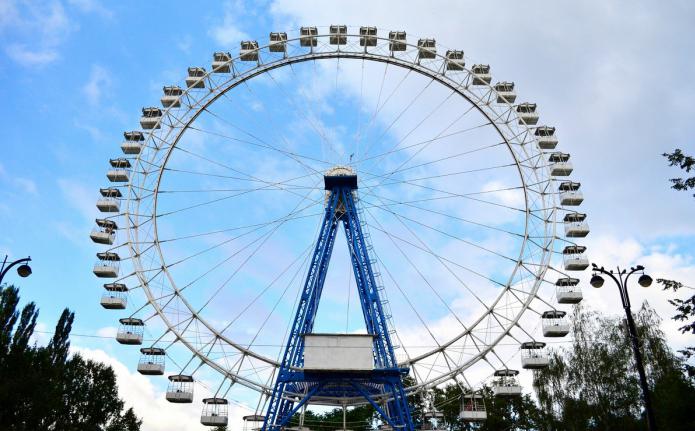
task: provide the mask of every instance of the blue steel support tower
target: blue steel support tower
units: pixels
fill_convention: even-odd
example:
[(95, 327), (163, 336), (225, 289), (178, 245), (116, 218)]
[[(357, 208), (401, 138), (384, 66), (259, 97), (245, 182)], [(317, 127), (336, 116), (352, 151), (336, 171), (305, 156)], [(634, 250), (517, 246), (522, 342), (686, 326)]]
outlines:
[[(408, 372), (408, 368), (399, 368), (394, 353), (383, 308), (358, 214), (356, 201), (357, 177), (348, 168), (335, 168), (323, 177), (327, 194), (325, 211), (320, 232), (298, 306), (297, 311), (269, 403), (263, 427), (263, 431), (278, 431), (287, 426), (292, 416), (314, 397), (347, 398), (363, 397), (373, 406), (387, 424), (395, 430), (414, 431), (402, 379)], [(304, 369), (304, 335), (312, 333), (315, 319), (338, 228), (341, 222), (344, 228), (367, 332), (373, 336), (374, 370), (353, 373), (334, 371), (312, 372)]]

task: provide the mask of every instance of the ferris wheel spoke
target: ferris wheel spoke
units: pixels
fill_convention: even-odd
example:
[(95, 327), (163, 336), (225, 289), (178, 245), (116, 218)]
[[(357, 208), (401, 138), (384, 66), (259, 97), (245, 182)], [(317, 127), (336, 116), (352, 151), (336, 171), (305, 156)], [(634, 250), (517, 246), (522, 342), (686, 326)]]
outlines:
[[(267, 226), (282, 222), (307, 218), (317, 217), (323, 214), (323, 211), (306, 214), (299, 214), (306, 209), (312, 208), (318, 204), (313, 203), (291, 214), (268, 221), (235, 227), (213, 230), (177, 237), (162, 239), (157, 242), (162, 243), (171, 242), (213, 235), (241, 230)], [(149, 244), (153, 242), (148, 242)]]
[[(380, 111), (388, 102), (391, 98), (410, 75), (411, 71), (410, 68), (399, 81), (391, 92), (387, 97), (383, 104), (380, 103), (389, 65), (389, 63), (385, 61), (384, 72), (380, 84), (377, 100), (375, 106), (374, 111), (371, 115), (365, 128), (359, 131), (366, 133), (371, 129)], [(364, 158), (358, 151), (358, 160), (364, 161), (366, 156), (367, 151), (365, 151)], [(361, 139), (362, 133), (358, 134), (358, 143)], [(358, 163), (352, 163), (353, 167)]]
[[(240, 176), (219, 174), (202, 171), (196, 171), (188, 169), (182, 169), (170, 167), (166, 167), (164, 170), (168, 173), (188, 174), (193, 175), (205, 177), (216, 178), (228, 180), (242, 181), (254, 183), (263, 183), (262, 181), (251, 179), (247, 176), (244, 177)], [(158, 190), (161, 194), (164, 190)]]
[(177, 264), (199, 255), (205, 252), (219, 247), (232, 241), (259, 231), (267, 227), (273, 228), (261, 235), (260, 235), (221, 261), (217, 263), (207, 270), (182, 287), (179, 291), (183, 291), (202, 279), (241, 253), (245, 251), (258, 242), (263, 240), (270, 234), (276, 230), (279, 226), (292, 219), (292, 212), (288, 216), (273, 222), (263, 224), (255, 227), (251, 230), (234, 237), (227, 239), (204, 250), (179, 260), (169, 265), (164, 266), (167, 269)]
[[(238, 192), (194, 204), (181, 208), (161, 213), (156, 215), (157, 218), (161, 218), (167, 216), (211, 205), (232, 199), (238, 197), (247, 195), (253, 192), (264, 191), (285, 191), (297, 196), (302, 196), (302, 194), (298, 193), (293, 190), (283, 187), (281, 183), (276, 183), (264, 186), (246, 190), (247, 191)], [(320, 199), (314, 199), (310, 201), (314, 204), (318, 204), (322, 202)], [(310, 188), (310, 192), (314, 192), (315, 188)], [(270, 189), (270, 187), (277, 187), (277, 190)]]
[[(299, 107), (296, 103), (293, 96), (288, 92), (286, 88), (279, 83), (269, 70), (266, 70), (265, 73), (283, 94), (287, 101), (291, 104), (294, 109), (294, 112), (298, 113), (310, 126), (323, 142), (337, 156), (338, 160), (343, 158), (345, 154), (340, 154), (326, 134), (325, 130), (321, 127), (318, 126), (315, 120), (317, 118), (313, 111), (311, 101), (302, 89), (298, 86), (298, 94), (305, 100)], [(303, 82), (296, 73), (293, 66), (290, 63), (289, 68), (297, 82)]]
[[(437, 232), (443, 235), (461, 242), (469, 246), (482, 250), (499, 257), (511, 261), (516, 262), (515, 258), (502, 254), (493, 250), (470, 241), (425, 223), (397, 213), (385, 207), (373, 205), (375, 207), (393, 215), (401, 219), (406, 220), (430, 230)], [(436, 257), (438, 255), (432, 254)]]
[[(407, 184), (417, 184), (418, 181), (425, 181), (429, 180), (454, 177), (462, 175), (471, 174), (506, 168), (511, 168), (516, 167), (516, 164), (513, 163), (507, 164), (488, 166), (460, 171), (444, 173), (440, 174), (421, 177), (396, 179), (389, 183), (380, 182), (375, 185), (365, 185), (364, 189), (371, 190), (378, 187), (384, 187), (390, 185), (406, 183)], [(392, 177), (392, 173), (384, 175), (379, 175), (367, 174), (369, 175), (373, 175), (372, 178), (389, 179)], [(521, 185), (515, 188), (523, 188)]]
[[(422, 272), (412, 260), (393, 239), (390, 238), (393, 244), (398, 250), (401, 255), (406, 261), (410, 267), (414, 269), (418, 275), (429, 288), (447, 310), (462, 327), (464, 331), (467, 330), (466, 326), (460, 319), (457, 314), (453, 311), (449, 305), (441, 296), (425, 276)], [(408, 303), (412, 306), (411, 300), (408, 300)], [(439, 348), (440, 347), (438, 342), (435, 337), (435, 342), (437, 342)], [(379, 222), (375, 220), (376, 224)], [(389, 269), (385, 267), (387, 271)]]
[[(204, 133), (236, 142), (268, 149), (278, 152), (288, 157), (298, 163), (308, 171), (316, 173), (321, 173), (301, 160), (302, 159), (306, 159), (315, 162), (319, 162), (323, 164), (330, 165), (329, 162), (312, 157), (303, 155), (276, 147), (266, 142), (266, 141), (234, 124), (228, 120), (223, 116), (214, 113), (208, 107), (205, 111), (214, 117), (233, 128), (240, 131), (258, 142), (249, 141), (233, 137), (219, 132), (206, 130), (198, 128), (193, 129)], [(289, 145), (283, 135), (281, 138), (285, 141), (286, 145)]]
[[(232, 279), (235, 275), (239, 273), (246, 264), (263, 246), (285, 223), (286, 221), (274, 225), (272, 230), (260, 238), (263, 238), (256, 247), (237, 267), (232, 273), (204, 304), (197, 310), (197, 314), (203, 311), (219, 293)], [(295, 206), (292, 211), (296, 211), (302, 204), (305, 200), (309, 200), (308, 197), (310, 193), (308, 193), (302, 197), (302, 198)]]
[(397, 281), (393, 276), (388, 268), (379, 257), (376, 253), (375, 254), (377, 259), (384, 268), (389, 278), (393, 283), (401, 294), (411, 310), (416, 316), (421, 325), (423, 326), (428, 334), (439, 347), (439, 343), (434, 334), (413, 304), (412, 300), (408, 296)]
[(504, 287), (505, 284), (495, 280), (471, 268), (434, 253), (430, 252), (426, 249), (412, 242), (397, 235), (392, 234), (387, 230), (371, 224), (371, 227), (381, 232), (387, 236), (400, 242), (409, 245), (414, 248), (422, 251), (426, 253), (431, 254), (436, 258), (440, 258), (445, 261), (465, 271), (491, 282), (496, 285)]
[(376, 139), (372, 141), (365, 151), (365, 158), (369, 153), (369, 152), (375, 144), (376, 142), (380, 142), (383, 138), (391, 129), (402, 117), (407, 111), (415, 105), (415, 103), (436, 80), (432, 77), (427, 83), (410, 101), (396, 116), (382, 132)]
[[(469, 127), (433, 138), (417, 142), (404, 146), (395, 147), (387, 151), (357, 160), (350, 165), (357, 166), (365, 162), (382, 158), (386, 156), (418, 147), (428, 145), (429, 143), (460, 135), (480, 129), (491, 125), (492, 124), (486, 121), (475, 126)], [(504, 142), (487, 145), (461, 154), (463, 155), (505, 144)], [(410, 167), (403, 170), (411, 169)]]
[[(480, 147), (430, 161), (397, 169), (394, 173), (398, 173), (433, 165), (441, 162), (445, 162), (465, 156), (471, 155), (478, 152), (495, 148), (506, 144), (503, 142), (497, 143)], [(447, 137), (453, 136), (462, 132), (459, 131), (445, 136), (424, 141), (404, 147), (403, 149), (411, 148), (415, 146), (427, 144), (427, 143)], [(371, 177), (379, 177), (387, 176), (384, 174), (378, 174), (366, 173)]]
[[(356, 111), (357, 111), (357, 116), (356, 120), (357, 128), (357, 135), (355, 141), (355, 150), (353, 154), (359, 155), (362, 136), (362, 113), (364, 106), (364, 86), (365, 64), (365, 59), (362, 59), (361, 63), (360, 82), (360, 89), (359, 98)], [(338, 92), (337, 87), (336, 89), (336, 95)], [(383, 86), (383, 79), (382, 84)]]
[(464, 218), (445, 212), (435, 210), (417, 205), (414, 203), (426, 202), (445, 199), (450, 199), (453, 197), (447, 196), (448, 197), (421, 199), (412, 201), (399, 201), (372, 193), (365, 193), (365, 195), (372, 196), (383, 203), (377, 204), (369, 204), (364, 208), (388, 208), (397, 207), (402, 205), (407, 207), (434, 214), (476, 226), (495, 231), (507, 234), (511, 236), (522, 238), (525, 236), (522, 233), (514, 232), (494, 226)]
[[(483, 300), (474, 292), (470, 289), (467, 283), (463, 282), (459, 276), (447, 265), (443, 259), (437, 257), (437, 259), (454, 278), (475, 298), (485, 307), (487, 308), (487, 306)], [(471, 333), (469, 328), (459, 319), (457, 314), (452, 310), (447, 302), (443, 300), (443, 299), (436, 290), (432, 289), (435, 294), (440, 300), (449, 312), (459, 323), (463, 328), (466, 333)], [(419, 242), (425, 247), (430, 254), (435, 255), (431, 250), (405, 223), (402, 223), (411, 234), (416, 237)], [(485, 341), (472, 339), (475, 346), (479, 349), (478, 343)], [(401, 248), (394, 242), (394, 244), (402, 254), (404, 254)], [(379, 222), (372, 216), (376, 223)], [(432, 286), (428, 283), (430, 287)]]
[(179, 146), (173, 148), (214, 165), (231, 171), (241, 175), (251, 181), (257, 182), (272, 187), (286, 183), (295, 180), (310, 177), (319, 172), (318, 171), (308, 174), (297, 176), (291, 179), (280, 181), (273, 181), (265, 180), (239, 170), (228, 165), (198, 154), (190, 150), (185, 149)]
[(223, 334), (255, 304), (267, 292), (296, 264), (301, 260), (303, 262), (297, 269), (291, 279), (285, 287), (282, 293), (273, 306), (256, 332), (255, 336), (248, 343), (247, 348), (251, 347), (260, 333), (262, 331), (272, 315), (284, 297), (291, 285), (296, 279), (307, 260), (314, 245), (312, 241), (301, 253), (276, 276), (255, 296), (244, 306), (241, 309), (219, 333)]
[(407, 183), (415, 187), (435, 192), (442, 193), (452, 198), (461, 198), (497, 207), (504, 208), (518, 212), (526, 212), (526, 209), (518, 208), (496, 202), (478, 198), (472, 197), (475, 195), (485, 194), (489, 192), (485, 191), (473, 192), (470, 194), (463, 194), (455, 192), (440, 189), (433, 187), (420, 184), (416, 183)]
[[(394, 173), (401, 169), (405, 166), (419, 154), (433, 143), (436, 143), (442, 135), (446, 134), (448, 130), (452, 127), (468, 114), (474, 110), (475, 105), (471, 104), (470, 107), (459, 115), (432, 138), (428, 139), (424, 145), (419, 147), (412, 155), (398, 166), (394, 172)], [(452, 90), (439, 104), (426, 115), (395, 144), (383, 154), (391, 154), (401, 146), (413, 132), (414, 132), (423, 124), (431, 118), (450, 98), (456, 94), (456, 90)], [(378, 161), (384, 159), (381, 157), (374, 160)], [(374, 161), (369, 161), (372, 165)], [(382, 136), (377, 140), (381, 140)]]

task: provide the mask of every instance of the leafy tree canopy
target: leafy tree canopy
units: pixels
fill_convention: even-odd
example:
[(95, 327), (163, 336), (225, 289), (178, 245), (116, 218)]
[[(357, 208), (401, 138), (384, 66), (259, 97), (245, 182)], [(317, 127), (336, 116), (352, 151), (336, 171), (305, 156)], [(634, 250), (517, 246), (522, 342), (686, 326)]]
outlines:
[(69, 356), (70, 341), (69, 337), (75, 315), (68, 310), (64, 310), (57, 324), (53, 338), (46, 347), (30, 346), (29, 342), (34, 331), (39, 311), (33, 302), (27, 304), (19, 311), (18, 306), (20, 299), (18, 289), (11, 287), (0, 288), (0, 428), (4, 431), (139, 431), (141, 422), (130, 408), (124, 412), (124, 402), (118, 397), (116, 377), (112, 368), (101, 363), (85, 359), (79, 355)]

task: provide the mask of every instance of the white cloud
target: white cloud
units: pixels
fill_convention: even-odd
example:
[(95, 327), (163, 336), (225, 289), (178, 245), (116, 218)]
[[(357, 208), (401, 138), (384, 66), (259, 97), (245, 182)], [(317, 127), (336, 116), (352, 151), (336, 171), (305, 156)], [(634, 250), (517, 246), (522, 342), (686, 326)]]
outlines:
[(75, 7), (83, 13), (93, 13), (105, 18), (109, 19), (113, 17), (113, 12), (105, 7), (102, 3), (96, 0), (68, 0), (69, 4)]
[(104, 327), (97, 330), (96, 334), (101, 337), (115, 338), (118, 330), (118, 328), (114, 327)]
[(19, 12), (18, 14), (17, 6), (14, 0), (0, 0), (0, 31), (14, 23), (18, 20)]
[[(195, 398), (193, 404), (172, 404), (166, 401), (163, 386), (153, 384), (154, 379), (141, 375), (115, 358), (100, 349), (90, 349), (75, 346), (72, 350), (86, 358), (101, 362), (112, 367), (117, 377), (119, 396), (126, 402), (126, 407), (132, 407), (136, 413), (143, 421), (142, 431), (197, 430), (201, 431), (210, 429), (201, 425), (199, 421), (202, 405), (202, 398), (210, 395), (204, 382), (197, 383), (194, 390)], [(241, 416), (249, 413), (249, 411), (231, 404), (229, 415), (229, 422), (231, 427), (242, 423)]]
[(55, 61), (58, 57), (58, 52), (51, 48), (45, 50), (35, 51), (30, 49), (24, 44), (11, 44), (6, 47), (6, 54), (13, 60), (23, 66), (27, 67), (44, 65)]
[[(6, 41), (4, 51), (9, 58), (24, 67), (38, 67), (47, 65), (56, 61), (61, 57), (60, 49), (65, 41), (72, 32), (76, 31), (78, 27), (70, 18), (61, 1), (33, 2), (24, 2), (18, 3), (12, 0), (2, 0), (0, 4), (0, 29)], [(113, 13), (96, 0), (69, 0), (69, 4), (81, 12), (97, 14), (104, 18), (113, 18)]]
[(69, 205), (78, 210), (84, 220), (89, 220), (93, 219), (96, 212), (95, 205), (94, 191), (90, 188), (83, 184), (74, 180), (68, 179), (58, 179), (57, 181), (59, 188), (62, 193), (65, 200)]
[(82, 92), (90, 105), (95, 106), (99, 105), (104, 94), (110, 90), (112, 83), (112, 78), (110, 72), (100, 65), (92, 65), (90, 76), (87, 82), (82, 88)]
[(10, 185), (10, 187), (14, 189), (18, 189), (26, 194), (30, 194), (36, 196), (38, 195), (38, 188), (35, 181), (31, 179), (23, 177), (18, 176), (7, 172), (2, 164), (0, 164), (0, 181)]
[(45, 3), (22, 3), (20, 7), (15, 3), (6, 2), (3, 6), (3, 10), (9, 12), (9, 17), (5, 18), (0, 23), (0, 30), (4, 30), (14, 40), (6, 44), (5, 52), (14, 61), (25, 67), (42, 66), (55, 61), (60, 57), (59, 48), (67, 37), (76, 27), (69, 19), (62, 4), (56, 1)]
[(229, 46), (235, 46), (241, 41), (250, 37), (238, 26), (238, 21), (241, 16), (238, 12), (246, 7), (242, 2), (226, 2), (224, 5), (224, 15), (221, 23), (211, 28), (208, 34), (220, 45)]
[(183, 52), (187, 54), (191, 54), (192, 38), (190, 35), (184, 35), (177, 43), (177, 48), (179, 49)]

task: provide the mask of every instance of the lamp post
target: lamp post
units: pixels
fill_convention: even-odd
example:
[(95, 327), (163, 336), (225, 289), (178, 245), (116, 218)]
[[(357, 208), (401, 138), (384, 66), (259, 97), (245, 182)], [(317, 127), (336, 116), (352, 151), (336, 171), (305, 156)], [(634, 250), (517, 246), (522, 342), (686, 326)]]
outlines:
[(0, 286), (4, 277), (13, 266), (18, 265), (17, 272), (20, 277), (28, 277), (32, 272), (31, 268), (28, 264), (32, 259), (29, 257), (17, 260), (8, 264), (7, 265), (8, 256), (6, 255), (0, 268)]
[(639, 346), (639, 342), (631, 310), (630, 301), (627, 288), (627, 282), (630, 276), (636, 272), (642, 272), (637, 282), (643, 287), (649, 287), (652, 283), (652, 278), (648, 275), (644, 273), (644, 267), (640, 265), (630, 268), (629, 273), (626, 269), (621, 270), (618, 266), (616, 273), (612, 270), (609, 271), (592, 263), (594, 273), (590, 281), (591, 285), (596, 288), (602, 287), (604, 283), (604, 279), (600, 274), (605, 274), (614, 280), (619, 289), (622, 303), (626, 315), (628, 327), (637, 369), (639, 374), (644, 404), (646, 412), (649, 431), (656, 431), (657, 429), (650, 398), (649, 389), (643, 364), (642, 355)]

